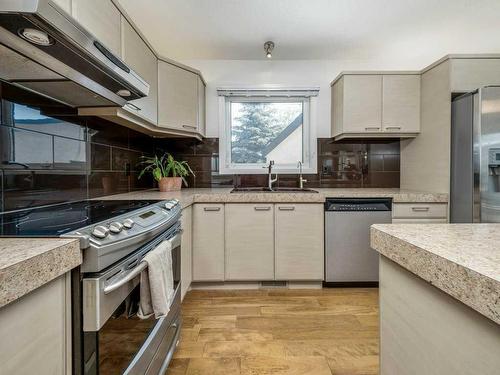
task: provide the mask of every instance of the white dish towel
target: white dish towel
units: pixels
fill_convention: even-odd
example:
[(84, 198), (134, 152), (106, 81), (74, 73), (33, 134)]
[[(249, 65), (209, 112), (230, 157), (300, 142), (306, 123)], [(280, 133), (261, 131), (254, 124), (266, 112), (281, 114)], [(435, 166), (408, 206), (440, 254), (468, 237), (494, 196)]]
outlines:
[(154, 315), (156, 319), (166, 316), (169, 312), (174, 293), (172, 259), (172, 248), (170, 241), (164, 241), (146, 255), (141, 261), (148, 263), (148, 267), (140, 274), (140, 298), (139, 307), (137, 315), (142, 319), (146, 319)]

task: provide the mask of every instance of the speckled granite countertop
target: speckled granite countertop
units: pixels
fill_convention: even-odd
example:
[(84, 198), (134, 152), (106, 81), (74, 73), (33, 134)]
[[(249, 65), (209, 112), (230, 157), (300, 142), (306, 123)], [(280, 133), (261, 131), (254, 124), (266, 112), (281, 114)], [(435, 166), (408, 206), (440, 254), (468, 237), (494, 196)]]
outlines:
[(500, 224), (378, 224), (371, 227), (371, 246), (381, 254), (470, 307), (499, 324), (500, 324)]
[(74, 239), (40, 238), (0, 238), (0, 307), (4, 306), (76, 267), (82, 263), (82, 257), (78, 240)]
[(320, 188), (314, 189), (320, 193), (286, 192), (275, 193), (263, 192), (246, 192), (230, 193), (233, 188), (205, 188), (189, 189), (183, 189), (179, 192), (167, 192), (163, 193), (156, 190), (152, 190), (140, 191), (97, 198), (98, 199), (146, 199), (159, 200), (176, 198), (180, 201), (182, 206), (186, 207), (194, 203), (210, 203), (253, 202), (258, 203), (263, 202), (270, 203), (274, 202), (301, 203), (323, 203), (326, 198), (345, 197), (364, 197), (368, 198), (379, 197), (393, 198), (394, 202), (401, 203), (405, 202), (412, 203), (422, 202), (429, 203), (445, 203), (449, 200), (447, 194), (419, 192), (399, 189), (382, 189), (359, 188), (345, 189), (343, 188), (331, 189)]

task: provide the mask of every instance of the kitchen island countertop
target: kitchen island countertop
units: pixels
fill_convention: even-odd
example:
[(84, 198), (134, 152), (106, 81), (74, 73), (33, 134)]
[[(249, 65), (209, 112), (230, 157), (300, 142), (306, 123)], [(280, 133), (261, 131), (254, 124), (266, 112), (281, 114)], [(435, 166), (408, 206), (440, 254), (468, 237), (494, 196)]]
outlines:
[(371, 246), (382, 255), (461, 302), (500, 325), (500, 224), (376, 224), (371, 227)]

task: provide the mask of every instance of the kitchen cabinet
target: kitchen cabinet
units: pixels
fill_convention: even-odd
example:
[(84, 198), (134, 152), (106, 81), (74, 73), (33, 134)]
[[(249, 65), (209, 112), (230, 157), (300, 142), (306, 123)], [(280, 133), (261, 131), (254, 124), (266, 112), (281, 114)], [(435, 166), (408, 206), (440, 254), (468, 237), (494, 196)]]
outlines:
[(121, 15), (119, 11), (110, 0), (72, 0), (72, 16), (80, 23), (103, 44), (108, 49), (117, 56), (121, 56)]
[(193, 231), (192, 254), (193, 258), (192, 265), (193, 281), (224, 281), (224, 266), (225, 262), (224, 235), (224, 204), (197, 204), (193, 206)]
[(335, 139), (369, 137), (409, 137), (416, 136), (420, 130), (420, 75), (416, 74), (344, 74), (332, 84), (332, 134)]
[(71, 14), (71, 0), (54, 0), (54, 3), (64, 10), (66, 13)]
[(274, 204), (251, 204), (243, 203), (241, 204), (226, 204), (225, 209), (226, 220), (225, 221), (225, 247), (226, 251), (225, 264), (225, 280), (229, 281), (244, 280), (274, 280)]
[(392, 223), (448, 223), (448, 203), (394, 203), (392, 210)]
[(206, 136), (206, 122), (205, 118), (206, 114), (206, 93), (205, 95), (206, 88), (204, 83), (200, 76), (197, 77), (198, 85), (198, 131), (202, 136)]
[(181, 224), (183, 231), (181, 241), (181, 298), (184, 299), (185, 295), (189, 289), (192, 279), (192, 207), (190, 206), (182, 210)]
[(161, 127), (168, 127), (178, 129), (189, 132), (198, 132), (199, 115), (198, 110), (199, 105), (198, 90), (198, 75), (192, 72), (169, 63), (160, 60), (158, 64), (159, 85), (158, 92), (158, 106), (159, 110), (158, 115), (158, 125)]
[(382, 112), (382, 130), (386, 132), (405, 133), (418, 133), (420, 130), (420, 75), (383, 75)]
[(275, 245), (275, 276), (276, 280), (323, 280), (324, 272), (324, 208), (322, 204), (275, 204), (275, 230), (276, 234)]
[(343, 116), (341, 119), (340, 128), (344, 132), (353, 133), (376, 132), (381, 131), (382, 115), (382, 76), (378, 75), (347, 75), (343, 77), (343, 106)]
[(122, 58), (126, 63), (130, 67), (143, 79), (148, 83), (150, 87), (148, 96), (143, 98), (132, 101), (124, 107), (124, 108), (157, 125), (158, 93), (158, 63), (155, 55), (126, 19), (122, 15), (121, 20), (122, 46), (121, 50), (122, 54)]
[(0, 308), (0, 374), (44, 374), (59, 375), (71, 374), (71, 296), (70, 273), (55, 279), (8, 305)]

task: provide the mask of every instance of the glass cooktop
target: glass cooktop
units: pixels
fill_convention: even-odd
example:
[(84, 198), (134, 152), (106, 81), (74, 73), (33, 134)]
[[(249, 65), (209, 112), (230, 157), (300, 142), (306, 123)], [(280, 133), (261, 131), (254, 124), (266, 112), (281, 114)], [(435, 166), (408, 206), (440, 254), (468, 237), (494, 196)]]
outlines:
[(154, 200), (136, 200), (132, 201), (124, 200), (87, 200), (75, 202), (58, 204), (0, 214), (0, 236), (42, 236), (57, 237), (65, 233), (93, 224), (127, 213), (158, 202)]

